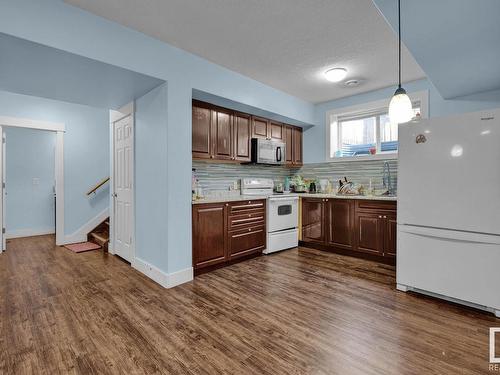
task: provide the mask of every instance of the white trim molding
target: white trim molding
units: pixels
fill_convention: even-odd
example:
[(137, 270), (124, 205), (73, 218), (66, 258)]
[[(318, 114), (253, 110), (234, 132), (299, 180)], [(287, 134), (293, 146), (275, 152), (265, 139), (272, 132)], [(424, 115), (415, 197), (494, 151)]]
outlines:
[(110, 110), (110, 124), (112, 124), (117, 121), (118, 121), (127, 116), (134, 114), (135, 110), (135, 102), (133, 101), (117, 110)]
[(62, 245), (64, 241), (65, 231), (65, 205), (64, 172), (64, 131), (57, 131), (56, 135), (55, 178), (56, 204), (56, 245)]
[[(354, 105), (347, 107), (337, 108), (327, 111), (325, 118), (325, 161), (330, 162), (362, 161), (377, 160), (384, 160), (397, 159), (397, 153), (391, 153), (350, 157), (330, 157), (331, 139), (331, 125), (332, 121), (336, 121), (336, 118), (343, 116), (347, 116), (361, 113), (381, 110), (389, 107), (390, 98)], [(421, 118), (425, 119), (429, 117), (429, 90), (416, 91), (408, 94), (411, 101), (420, 103), (420, 112)]]
[(77, 230), (73, 233), (64, 237), (64, 242), (61, 244), (68, 244), (86, 242), (87, 240), (87, 235), (95, 228), (109, 217), (109, 210), (110, 209), (106, 208), (94, 217), (92, 218)]
[(140, 272), (146, 276), (159, 284), (165, 288), (172, 288), (176, 286), (193, 280), (193, 269), (192, 267), (169, 274), (161, 270), (155, 266), (139, 258), (135, 257), (131, 264), (133, 268)]
[(60, 131), (65, 132), (65, 124), (63, 123), (49, 122), (45, 121), (35, 120), (24, 118), (20, 118), (4, 116), (0, 116), (0, 125), (12, 127), (17, 127), (35, 129), (42, 130), (59, 132)]
[(7, 239), (11, 239), (29, 237), (47, 235), (54, 234), (55, 232), (55, 228), (47, 228), (45, 229), (23, 229), (7, 231), (5, 235)]

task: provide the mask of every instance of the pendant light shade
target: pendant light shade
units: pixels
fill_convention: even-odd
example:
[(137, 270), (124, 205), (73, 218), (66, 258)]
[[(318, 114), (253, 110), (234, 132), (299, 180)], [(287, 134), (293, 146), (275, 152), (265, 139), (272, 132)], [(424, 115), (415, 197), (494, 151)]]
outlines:
[(413, 112), (412, 105), (411, 101), (406, 92), (401, 85), (401, 0), (398, 0), (398, 78), (399, 76), (398, 84), (398, 88), (395, 92), (390, 102), (389, 107), (389, 117), (391, 122), (397, 124), (406, 122), (410, 121), (413, 117)]
[(403, 123), (410, 121), (413, 117), (413, 113), (412, 104), (410, 99), (403, 88), (399, 87), (396, 91), (392, 98), (390, 102), (388, 114), (391, 122), (396, 124)]

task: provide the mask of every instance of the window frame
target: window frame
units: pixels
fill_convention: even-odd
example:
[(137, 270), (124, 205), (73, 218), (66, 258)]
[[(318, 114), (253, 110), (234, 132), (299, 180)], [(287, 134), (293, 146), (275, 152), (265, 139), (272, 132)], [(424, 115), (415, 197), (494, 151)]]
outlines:
[[(373, 155), (365, 155), (340, 157), (330, 156), (331, 146), (332, 146), (331, 131), (333, 122), (338, 126), (338, 119), (344, 117), (353, 117), (360, 115), (367, 114), (371, 112), (387, 112), (389, 104), (389, 99), (379, 100), (352, 106), (334, 109), (326, 112), (326, 151), (325, 158), (327, 162), (343, 162), (352, 161), (375, 160), (393, 160), (398, 158), (398, 151), (394, 152), (380, 153)], [(419, 91), (407, 94), (412, 102), (418, 102), (420, 106), (420, 114), (423, 119), (428, 118), (429, 112), (429, 94), (428, 90)], [(377, 151), (380, 150), (380, 138), (377, 132), (376, 140), (377, 142)], [(380, 132), (380, 127), (379, 120), (377, 120), (376, 131)]]

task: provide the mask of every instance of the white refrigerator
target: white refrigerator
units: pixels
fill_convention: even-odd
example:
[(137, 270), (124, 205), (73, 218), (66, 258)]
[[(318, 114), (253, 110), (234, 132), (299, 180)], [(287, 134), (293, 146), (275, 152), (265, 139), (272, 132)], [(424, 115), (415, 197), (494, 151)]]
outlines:
[(500, 110), (491, 110), (448, 117), (427, 119), (399, 125), (398, 209), (397, 286), (399, 290), (414, 290), (493, 312), (500, 318)]

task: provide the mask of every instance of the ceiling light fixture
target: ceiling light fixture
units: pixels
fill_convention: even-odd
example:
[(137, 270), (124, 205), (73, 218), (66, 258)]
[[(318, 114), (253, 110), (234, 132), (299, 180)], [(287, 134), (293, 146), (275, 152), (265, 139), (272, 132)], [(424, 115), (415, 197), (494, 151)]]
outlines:
[(325, 73), (326, 79), (332, 82), (338, 82), (342, 81), (345, 78), (347, 74), (347, 70), (344, 68), (334, 68), (327, 70)]
[(394, 123), (402, 123), (410, 121), (413, 117), (412, 103), (405, 90), (401, 85), (401, 0), (398, 0), (398, 75), (398, 87), (393, 96), (390, 102), (389, 107), (389, 113), (390, 121)]

